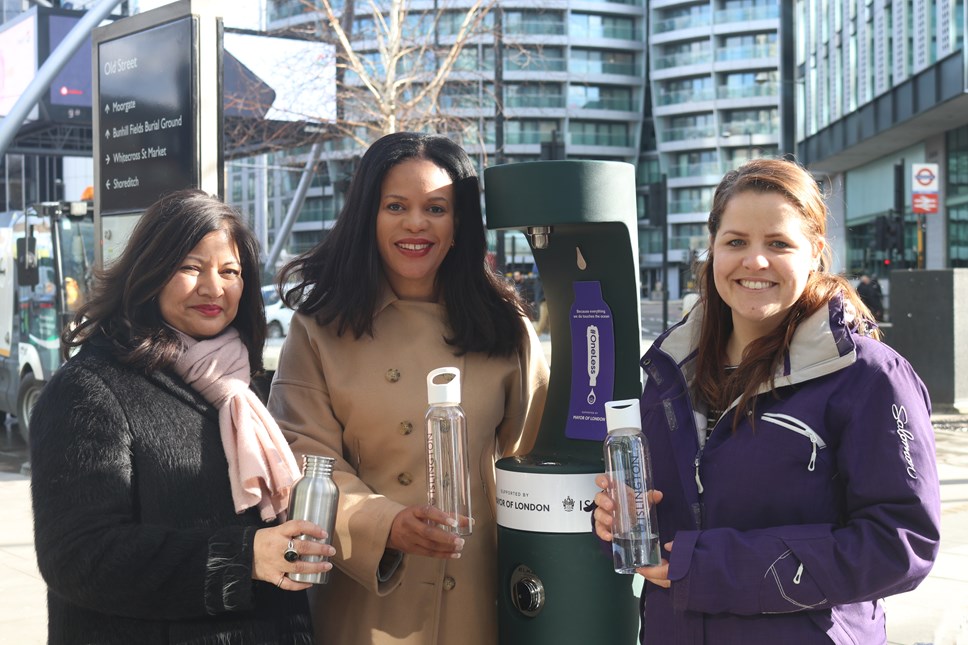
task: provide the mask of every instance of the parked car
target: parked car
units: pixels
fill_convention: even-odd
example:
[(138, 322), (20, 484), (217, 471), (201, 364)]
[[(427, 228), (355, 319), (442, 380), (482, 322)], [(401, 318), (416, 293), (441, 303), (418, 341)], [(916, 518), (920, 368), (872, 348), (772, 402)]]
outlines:
[(267, 286), (262, 288), (262, 293), (265, 309), (267, 324), (267, 336), (270, 338), (281, 338), (287, 335), (289, 330), (291, 319), (293, 315), (293, 310), (286, 306), (280, 297), (275, 286)]

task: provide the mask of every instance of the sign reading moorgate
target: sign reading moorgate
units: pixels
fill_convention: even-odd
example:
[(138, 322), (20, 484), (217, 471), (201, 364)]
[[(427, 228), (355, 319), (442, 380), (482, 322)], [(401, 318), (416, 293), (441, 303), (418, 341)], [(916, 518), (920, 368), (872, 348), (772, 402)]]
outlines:
[(199, 185), (199, 165), (194, 144), (196, 136), (194, 85), (192, 75), (195, 51), (190, 16), (99, 44), (98, 86), (99, 126), (100, 151), (97, 160), (100, 170), (101, 213), (141, 212), (163, 194), (178, 189)]

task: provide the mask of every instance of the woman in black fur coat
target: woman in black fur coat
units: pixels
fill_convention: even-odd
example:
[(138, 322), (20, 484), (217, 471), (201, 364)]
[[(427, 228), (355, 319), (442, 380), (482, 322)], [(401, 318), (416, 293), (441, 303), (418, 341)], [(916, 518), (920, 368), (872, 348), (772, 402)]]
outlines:
[(325, 532), (307, 521), (284, 521), (288, 494), (299, 469), (278, 429), (248, 386), (250, 373), (261, 371), (265, 321), (260, 291), (257, 243), (235, 210), (202, 192), (191, 190), (171, 194), (150, 207), (140, 220), (122, 256), (99, 275), (96, 291), (63, 335), (65, 352), (80, 348), (48, 383), (31, 416), (32, 494), (38, 564), (48, 587), (49, 643), (309, 644), (312, 633), (304, 585), (290, 580), (285, 574), (322, 572), (332, 567), (328, 562), (302, 562), (291, 550), (303, 555), (334, 555), (332, 546), (293, 539), (302, 534), (322, 538)]

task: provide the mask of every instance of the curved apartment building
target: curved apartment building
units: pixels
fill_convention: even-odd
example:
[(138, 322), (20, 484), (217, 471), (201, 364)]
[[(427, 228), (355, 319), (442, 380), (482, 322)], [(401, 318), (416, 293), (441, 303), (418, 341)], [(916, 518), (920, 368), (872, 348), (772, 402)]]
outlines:
[[(448, 126), (443, 133), (457, 140), (484, 166), (498, 163), (554, 158), (615, 160), (637, 163), (640, 156), (643, 118), (647, 110), (646, 71), (646, 0), (544, 0), (540, 2), (504, 0), (490, 7), (483, 30), (464, 48), (438, 104), (441, 112), (461, 118), (459, 126)], [(285, 207), (305, 162), (306, 150), (296, 150), (229, 165), (229, 199), (253, 215), (264, 208), (268, 243), (285, 213)], [(364, 149), (350, 136), (327, 141), (321, 164), (289, 242), (288, 251), (295, 254), (313, 245), (331, 225), (339, 210), (340, 182), (348, 176), (353, 158)], [(428, 28), (442, 47), (452, 43), (464, 11), (471, 3), (464, 0), (412, 0), (407, 36)], [(288, 0), (268, 3), (269, 30), (325, 30), (321, 13), (302, 0)], [(357, 3), (354, 43), (356, 53), (378, 65), (371, 34), (375, 24), (368, 3)], [(523, 237), (506, 235), (505, 252), (507, 263), (527, 264), (531, 254)], [(503, 147), (499, 138), (499, 96), (503, 103)], [(498, 49), (503, 49), (502, 66), (495, 65)], [(436, 10), (441, 13), (435, 22), (425, 18)], [(368, 142), (377, 135), (359, 132)], [(360, 82), (350, 74), (345, 83)]]
[[(650, 32), (652, 108), (660, 166), (667, 177), (670, 275), (668, 288), (673, 298), (693, 288), (692, 262), (708, 247), (706, 224), (714, 190), (723, 173), (753, 157), (778, 156), (782, 142), (780, 104), (783, 83), (780, 77), (780, 3), (774, 0), (651, 0), (650, 5)], [(657, 267), (661, 264), (661, 252), (646, 254), (644, 264)]]

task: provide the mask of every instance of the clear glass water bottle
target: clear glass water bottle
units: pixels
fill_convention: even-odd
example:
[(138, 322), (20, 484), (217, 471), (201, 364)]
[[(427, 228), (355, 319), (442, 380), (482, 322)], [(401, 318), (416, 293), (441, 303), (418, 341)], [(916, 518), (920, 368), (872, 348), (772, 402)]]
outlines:
[(660, 565), (661, 560), (657, 520), (654, 506), (650, 502), (649, 493), (653, 488), (651, 464), (647, 441), (641, 430), (640, 406), (637, 399), (606, 402), (605, 409), (608, 434), (604, 446), (607, 475), (610, 481), (609, 495), (615, 501), (614, 520), (612, 530), (613, 565), (617, 573), (633, 573), (637, 567)]
[(428, 503), (459, 521), (457, 527), (441, 526), (446, 530), (461, 536), (472, 534), (471, 490), (465, 415), (460, 404), (460, 371), (453, 367), (445, 367), (431, 371), (427, 378), (429, 408), (426, 414)]
[[(303, 534), (294, 539), (331, 544), (333, 535), (339, 491), (332, 478), (332, 472), (335, 462), (334, 458), (312, 455), (304, 455), (303, 476), (294, 484), (291, 495), (288, 515), (290, 519), (309, 520), (326, 531), (327, 537), (322, 540)], [(289, 578), (297, 582), (323, 584), (328, 582), (329, 572), (308, 574), (288, 573)], [(328, 557), (302, 555), (299, 560), (310, 562), (328, 561)]]

